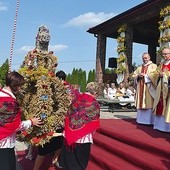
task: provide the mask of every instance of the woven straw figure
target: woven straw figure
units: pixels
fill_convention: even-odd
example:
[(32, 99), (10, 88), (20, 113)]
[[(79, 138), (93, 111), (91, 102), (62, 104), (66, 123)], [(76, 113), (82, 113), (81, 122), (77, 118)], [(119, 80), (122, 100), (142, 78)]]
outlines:
[(36, 40), (36, 48), (27, 54), (20, 69), (19, 68), (19, 73), (23, 75), (26, 81), (22, 93), (19, 97), (19, 100), (23, 110), (23, 119), (28, 119), (34, 116), (39, 117), (44, 121), (44, 125), (40, 127), (33, 127), (21, 133), (22, 134), (18, 137), (22, 140), (29, 141), (35, 146), (42, 145), (49, 141), (55, 131), (56, 130), (63, 125), (65, 115), (70, 104), (70, 98), (68, 93), (68, 89), (63, 85), (62, 81), (55, 77), (55, 72), (57, 65), (57, 57), (53, 55), (52, 51), (48, 52), (48, 47), (50, 38), (49, 31), (46, 26), (41, 26), (37, 35)]

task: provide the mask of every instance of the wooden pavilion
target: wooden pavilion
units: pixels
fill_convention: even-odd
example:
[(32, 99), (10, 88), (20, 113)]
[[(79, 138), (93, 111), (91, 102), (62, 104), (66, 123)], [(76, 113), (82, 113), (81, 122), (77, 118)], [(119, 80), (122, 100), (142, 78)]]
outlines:
[(118, 36), (118, 32), (117, 32), (120, 27), (125, 24), (127, 25), (126, 34), (126, 43), (125, 41), (126, 48), (126, 52), (129, 70), (130, 74), (132, 71), (132, 53), (133, 43), (136, 43), (148, 45), (148, 52), (152, 57), (152, 61), (156, 63), (160, 62), (160, 58), (156, 56), (157, 47), (159, 47), (158, 40), (160, 36), (159, 26), (158, 22), (160, 21), (160, 10), (165, 7), (169, 5), (170, 5), (170, 0), (148, 0), (118, 15), (94, 27), (88, 29), (87, 32), (91, 33), (92, 34), (97, 38), (96, 61), (96, 81), (99, 83), (103, 83), (103, 76), (105, 68), (106, 56), (106, 44), (107, 38), (111, 38), (116, 39)]

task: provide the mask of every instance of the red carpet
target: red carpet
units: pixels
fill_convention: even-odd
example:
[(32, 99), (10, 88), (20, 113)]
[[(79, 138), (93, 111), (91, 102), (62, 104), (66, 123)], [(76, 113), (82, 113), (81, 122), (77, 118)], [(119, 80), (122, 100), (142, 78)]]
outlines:
[(107, 169), (110, 170), (137, 170), (141, 169), (146, 170), (170, 170), (170, 134), (161, 132), (153, 129), (152, 126), (140, 125), (136, 123), (135, 119), (125, 119), (123, 120), (114, 119), (110, 120), (101, 120), (101, 127), (99, 133), (95, 133), (94, 140), (95, 145), (92, 146), (91, 156), (91, 160), (89, 163), (88, 170), (91, 170), (91, 163), (93, 160), (93, 168), (96, 162), (96, 166), (95, 170)]
[[(95, 133), (94, 138), (94, 143), (92, 146), (91, 155), (91, 159), (89, 162), (87, 170), (170, 170), (170, 134), (161, 132), (153, 129), (152, 126), (140, 125), (136, 123), (135, 119), (106, 119), (101, 121), (101, 127), (99, 132)], [(23, 170), (31, 170), (33, 166), (34, 161), (27, 160), (23, 157), (27, 154), (23, 151), (18, 153), (18, 157), (23, 168)], [(50, 167), (51, 159), (52, 157), (48, 156), (42, 167), (42, 170), (46, 170)]]
[[(25, 159), (25, 155), (27, 155), (27, 151), (17, 151), (18, 161), (19, 161), (21, 166), (22, 166), (23, 170), (32, 170), (33, 168), (34, 163), (35, 159), (33, 160), (31, 160)], [(41, 170), (58, 170), (57, 168), (53, 167), (51, 163), (52, 161), (52, 155), (46, 156), (46, 160), (45, 158), (43, 165), (41, 166)]]

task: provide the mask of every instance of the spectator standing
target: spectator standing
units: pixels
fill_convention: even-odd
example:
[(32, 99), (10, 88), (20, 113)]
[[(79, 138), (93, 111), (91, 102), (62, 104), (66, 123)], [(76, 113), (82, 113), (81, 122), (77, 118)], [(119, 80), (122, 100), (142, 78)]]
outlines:
[(170, 96), (168, 93), (168, 80), (170, 76), (170, 48), (166, 48), (162, 51), (162, 55), (164, 59), (164, 60), (159, 66), (155, 75), (156, 78), (155, 79), (157, 84), (156, 93), (156, 97), (155, 97), (153, 109), (154, 109), (155, 115), (154, 129), (155, 129), (166, 132), (170, 132), (170, 105), (168, 104)]
[(14, 147), (15, 147), (16, 135), (17, 131), (27, 129), (34, 125), (41, 125), (42, 123), (40, 118), (33, 118), (29, 120), (23, 121), (21, 121), (21, 109), (16, 99), (16, 96), (19, 92), (21, 87), (25, 82), (23, 76), (21, 75), (17, 72), (12, 72), (6, 75), (6, 86), (1, 89), (0, 90), (0, 110), (1, 114), (0, 115), (0, 169), (5, 170), (15, 170), (16, 168), (16, 161)]
[(153, 63), (150, 59), (150, 55), (147, 53), (143, 53), (142, 57), (143, 63), (142, 65), (137, 68), (134, 72), (132, 76), (134, 79), (134, 80), (136, 87), (136, 100), (137, 118), (137, 123), (144, 124), (153, 125), (154, 123), (154, 115), (152, 110), (155, 93), (155, 88), (153, 83), (153, 79), (150, 76), (150, 74), (156, 70), (157, 66), (157, 65)]
[(65, 139), (63, 143), (61, 152), (61, 156), (59, 160), (59, 165), (65, 169), (68, 170), (85, 170), (87, 166), (90, 156), (91, 144), (93, 143), (93, 139), (92, 135), (99, 127), (100, 108), (99, 104), (95, 98), (96, 98), (99, 92), (99, 86), (96, 82), (91, 82), (87, 84), (85, 93), (77, 93), (77, 97), (73, 100), (68, 112), (66, 116), (65, 123), (64, 133), (63, 134)]

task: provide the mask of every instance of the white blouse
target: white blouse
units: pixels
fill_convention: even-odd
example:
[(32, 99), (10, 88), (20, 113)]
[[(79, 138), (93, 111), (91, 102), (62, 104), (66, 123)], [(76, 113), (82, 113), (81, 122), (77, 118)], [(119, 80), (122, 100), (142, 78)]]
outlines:
[[(14, 132), (14, 133), (7, 137), (1, 140), (0, 141), (0, 148), (11, 148), (15, 147), (16, 137), (16, 132)], [(18, 131), (30, 128), (31, 126), (31, 120), (25, 120), (27, 121), (22, 121), (18, 129), (16, 130)], [(3, 92), (4, 91), (8, 93), (14, 98), (16, 98), (12, 92), (7, 90), (3, 88)], [(9, 94), (3, 93), (1, 90), (0, 93), (0, 97), (7, 97), (8, 95)]]

